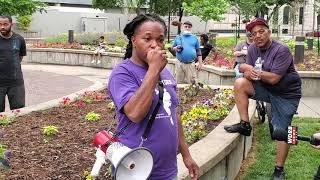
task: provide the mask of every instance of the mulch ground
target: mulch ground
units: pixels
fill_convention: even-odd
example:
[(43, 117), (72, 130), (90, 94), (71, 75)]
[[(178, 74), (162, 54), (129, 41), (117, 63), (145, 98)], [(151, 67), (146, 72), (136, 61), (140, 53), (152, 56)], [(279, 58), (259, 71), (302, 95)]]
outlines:
[[(112, 101), (107, 97), (105, 97), (105, 90), (97, 93), (100, 97), (100, 100), (89, 103), (82, 107), (73, 106), (67, 107), (57, 107), (42, 111), (33, 112), (27, 115), (17, 117), (15, 122), (6, 126), (1, 126), (1, 132), (3, 136), (1, 139), (1, 144), (7, 145), (7, 149), (14, 153), (10, 158), (11, 169), (7, 170), (2, 169), (0, 172), (0, 179), (22, 179), (29, 180), (34, 179), (49, 180), (57, 179), (61, 180), (80, 179), (85, 179), (84, 172), (88, 171), (90, 172), (95, 160), (95, 149), (92, 141), (94, 134), (107, 127), (114, 127), (118, 121), (114, 119), (114, 112), (107, 108), (107, 104)], [(190, 108), (195, 102), (200, 101), (205, 98), (211, 98), (215, 93), (202, 90), (196, 97), (192, 97), (189, 101), (182, 105), (184, 110)], [(59, 131), (57, 135), (47, 138), (43, 134), (43, 127), (51, 125), (57, 126)], [(96, 122), (89, 122), (85, 120), (85, 115), (91, 111), (101, 114), (101, 120)], [(101, 168), (99, 179), (110, 179), (109, 166), (106, 165)], [(209, 131), (213, 130), (221, 121), (216, 121), (208, 124), (207, 129)], [(179, 96), (183, 95), (183, 91), (179, 90)]]

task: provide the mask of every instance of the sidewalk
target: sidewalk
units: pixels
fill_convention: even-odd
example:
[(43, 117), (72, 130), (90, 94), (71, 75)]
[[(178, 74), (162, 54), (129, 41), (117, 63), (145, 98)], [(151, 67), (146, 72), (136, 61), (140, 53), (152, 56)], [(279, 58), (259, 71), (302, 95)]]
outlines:
[[(75, 93), (88, 88), (92, 86), (98, 89), (101, 87), (106, 85), (107, 79), (111, 71), (110, 70), (94, 68), (79, 66), (68, 66), (52, 65), (30, 64), (23, 64), (22, 68), (24, 75), (25, 86), (26, 92), (26, 107), (30, 107), (38, 105), (41, 107), (48, 106), (48, 102), (55, 100), (60, 102), (62, 97), (72, 94), (76, 95)], [(10, 112), (8, 101), (6, 101), (6, 112)]]
[[(86, 88), (95, 84), (99, 84), (105, 86), (108, 78), (112, 70), (97, 68), (78, 66), (49, 65), (37, 64), (23, 64), (22, 67), (25, 76), (26, 96), (26, 105), (30, 106), (49, 101), (55, 99), (61, 99), (61, 97), (71, 94)], [(300, 102), (298, 110), (298, 117), (313, 117), (320, 118), (320, 97), (303, 97)]]
[(303, 97), (300, 101), (300, 103), (298, 109), (298, 114), (295, 116), (302, 117), (309, 117), (320, 118), (320, 97)]

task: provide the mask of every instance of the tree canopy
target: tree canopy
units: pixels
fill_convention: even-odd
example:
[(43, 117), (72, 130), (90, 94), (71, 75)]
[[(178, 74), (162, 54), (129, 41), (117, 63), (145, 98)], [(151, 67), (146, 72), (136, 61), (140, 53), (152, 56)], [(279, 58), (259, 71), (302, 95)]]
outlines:
[(46, 4), (42, 2), (39, 2), (31, 0), (0, 0), (0, 14), (3, 15), (16, 16), (16, 15), (20, 16), (31, 15), (36, 12), (41, 12), (45, 11), (44, 6), (45, 8)]
[(252, 16), (260, 17), (264, 15), (268, 15), (268, 20), (272, 17), (273, 13), (277, 11), (281, 6), (286, 5), (292, 6), (293, 3), (298, 2), (303, 2), (303, 0), (255, 0), (229, 0), (231, 4), (237, 8), (238, 10), (238, 14), (241, 14), (248, 18)]
[(116, 8), (120, 8), (125, 7), (134, 10), (138, 15), (140, 12), (140, 8), (145, 5), (147, 4), (147, 0), (93, 0), (92, 3), (93, 7), (96, 8), (101, 9), (99, 10), (104, 10)]
[(225, 13), (229, 6), (229, 3), (224, 0), (199, 0), (195, 1), (184, 1), (182, 4), (182, 6), (185, 12), (187, 12), (191, 15), (194, 15), (200, 17), (203, 21), (214, 20), (219, 21), (223, 19), (222, 15)]

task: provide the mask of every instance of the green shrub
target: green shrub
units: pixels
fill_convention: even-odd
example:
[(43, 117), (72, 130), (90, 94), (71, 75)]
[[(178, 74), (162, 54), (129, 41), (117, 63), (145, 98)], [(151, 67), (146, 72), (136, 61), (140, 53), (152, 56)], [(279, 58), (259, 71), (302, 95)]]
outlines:
[(117, 40), (116, 38), (115, 44), (116, 46), (121, 47), (126, 47), (128, 43), (126, 40), (119, 38)]
[(97, 45), (97, 42), (100, 36), (103, 36), (103, 33), (83, 33), (75, 35), (75, 41), (83, 45)]
[(68, 35), (67, 33), (63, 33), (61, 34), (47, 38), (44, 40), (46, 43), (67, 43), (68, 41)]
[(53, 136), (57, 134), (58, 132), (58, 127), (52, 125), (48, 125), (50, 126), (43, 127), (43, 134), (48, 137), (51, 136)]
[(121, 32), (108, 32), (104, 34), (106, 43), (111, 45), (115, 45), (120, 47), (124, 47), (126, 46), (128, 41), (125, 35)]
[(100, 36), (104, 36), (105, 38), (105, 40), (104, 40), (107, 44), (114, 45), (121, 47), (125, 47), (127, 45), (127, 41), (126, 37), (123, 33), (119, 32), (108, 32), (104, 33), (85, 33), (77, 34), (75, 37), (75, 41), (83, 45), (97, 45), (97, 42)]
[(31, 21), (31, 17), (30, 15), (27, 15), (23, 16), (19, 16), (17, 19), (18, 25), (18, 29), (21, 30), (29, 30), (30, 24), (32, 20)]
[(216, 39), (216, 44), (217, 48), (229, 49), (233, 49), (235, 47), (236, 43), (235, 37), (220, 37)]
[(92, 112), (87, 113), (85, 117), (86, 120), (90, 122), (95, 121), (99, 121), (101, 119), (101, 115), (97, 113), (94, 112), (94, 111), (90, 111)]

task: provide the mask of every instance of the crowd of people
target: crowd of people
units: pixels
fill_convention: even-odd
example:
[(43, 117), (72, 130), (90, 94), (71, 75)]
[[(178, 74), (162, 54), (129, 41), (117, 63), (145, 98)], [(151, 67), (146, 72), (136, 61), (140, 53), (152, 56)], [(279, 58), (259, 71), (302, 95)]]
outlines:
[[(177, 151), (182, 154), (184, 164), (189, 169), (190, 177), (195, 180), (199, 178), (200, 171), (196, 161), (191, 156), (184, 135), (179, 113), (176, 112), (179, 102), (176, 90), (178, 83), (198, 84), (197, 71), (201, 70), (204, 60), (210, 52), (216, 49), (208, 43), (208, 38), (207, 34), (201, 34), (199, 43), (198, 37), (192, 33), (193, 24), (189, 21), (182, 22), (182, 33), (176, 36), (172, 43), (172, 48), (178, 61), (175, 69), (176, 77), (166, 68), (167, 62), (167, 56), (164, 47), (167, 30), (166, 24), (158, 15), (148, 14), (140, 14), (126, 25), (123, 32), (129, 40), (123, 62), (114, 68), (108, 82), (108, 93), (115, 104), (116, 110), (116, 115), (119, 120), (116, 130), (122, 132), (119, 136), (120, 142), (131, 149), (142, 145), (151, 150), (154, 160), (154, 167), (149, 179), (172, 180), (177, 180)], [(246, 25), (246, 40), (240, 42), (234, 47), (235, 65), (235, 76), (234, 91), (236, 104), (241, 120), (238, 124), (224, 126), (227, 133), (239, 133), (245, 136), (251, 136), (252, 128), (248, 114), (249, 99), (253, 99), (271, 103), (272, 111), (272, 130), (280, 129), (287, 130), (298, 107), (301, 96), (301, 79), (294, 67), (292, 54), (287, 46), (271, 38), (271, 32), (268, 22), (261, 18), (255, 18)], [(24, 107), (25, 101), (23, 76), (21, 69), (21, 62), (26, 53), (26, 46), (23, 37), (11, 31), (12, 19), (8, 16), (0, 16), (0, 112), (4, 112), (5, 96), (9, 98), (10, 110)], [(288, 155), (289, 145), (282, 141), (277, 141), (277, 149), (276, 160), (272, 180), (285, 179), (284, 165)], [(101, 35), (92, 63), (101, 63), (101, 53), (105, 51), (106, 43)], [(163, 101), (151, 127), (148, 126), (149, 119), (159, 100), (159, 88), (163, 88)], [(142, 136), (146, 128), (151, 128), (148, 137), (142, 140)], [(260, 70), (256, 69), (258, 59), (262, 60), (262, 66)], [(271, 139), (278, 139), (271, 131)]]

